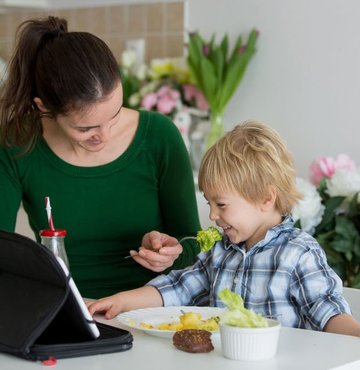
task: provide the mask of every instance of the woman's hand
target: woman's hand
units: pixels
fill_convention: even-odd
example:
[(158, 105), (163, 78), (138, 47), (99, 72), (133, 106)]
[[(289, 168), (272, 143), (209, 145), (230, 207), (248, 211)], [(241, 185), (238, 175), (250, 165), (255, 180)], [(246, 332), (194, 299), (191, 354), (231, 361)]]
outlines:
[(141, 246), (138, 251), (129, 251), (135, 261), (144, 267), (155, 272), (160, 272), (172, 266), (174, 262), (182, 252), (183, 250), (177, 239), (166, 234), (156, 231), (152, 231), (144, 235)]

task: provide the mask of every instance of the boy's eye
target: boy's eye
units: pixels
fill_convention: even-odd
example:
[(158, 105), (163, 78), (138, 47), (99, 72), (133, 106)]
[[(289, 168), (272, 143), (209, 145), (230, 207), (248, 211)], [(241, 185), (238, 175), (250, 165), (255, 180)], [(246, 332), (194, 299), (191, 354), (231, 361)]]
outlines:
[(225, 206), (226, 205), (222, 203), (218, 203), (217, 206), (220, 208), (224, 208)]

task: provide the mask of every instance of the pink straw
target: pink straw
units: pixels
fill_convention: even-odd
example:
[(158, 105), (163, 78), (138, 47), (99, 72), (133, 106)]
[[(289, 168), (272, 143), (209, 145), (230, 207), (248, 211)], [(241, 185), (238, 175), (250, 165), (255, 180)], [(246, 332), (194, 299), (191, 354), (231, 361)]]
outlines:
[(45, 197), (45, 202), (47, 214), (49, 227), (51, 228), (49, 229), (53, 231), (55, 230), (53, 221), (52, 217), (50, 201), (50, 199), (47, 195), (47, 197)]

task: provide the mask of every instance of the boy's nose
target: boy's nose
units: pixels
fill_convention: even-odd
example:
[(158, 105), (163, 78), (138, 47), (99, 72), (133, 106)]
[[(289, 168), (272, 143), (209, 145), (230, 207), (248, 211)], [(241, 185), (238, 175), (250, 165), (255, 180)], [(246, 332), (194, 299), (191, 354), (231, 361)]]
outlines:
[(215, 221), (219, 218), (217, 214), (214, 210), (210, 209), (209, 214), (209, 218), (211, 221)]

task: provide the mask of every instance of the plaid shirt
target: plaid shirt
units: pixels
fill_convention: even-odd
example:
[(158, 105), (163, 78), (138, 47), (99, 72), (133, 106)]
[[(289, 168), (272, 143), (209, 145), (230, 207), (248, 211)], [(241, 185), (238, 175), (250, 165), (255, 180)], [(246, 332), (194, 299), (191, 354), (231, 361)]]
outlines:
[(294, 228), (292, 218), (287, 216), (282, 223), (269, 230), (264, 239), (256, 244), (247, 252), (245, 248), (245, 243), (233, 244), (224, 236), (222, 241), (217, 242), (209, 252), (200, 253), (194, 265), (182, 270), (175, 270), (166, 275), (162, 275), (152, 280), (147, 284), (157, 288), (162, 295), (164, 306), (178, 306), (191, 305), (224, 307), (217, 295), (222, 289), (227, 288), (241, 295), (244, 300), (245, 307), (263, 315), (275, 316), (284, 326), (317, 330), (322, 330), (327, 322), (332, 316), (343, 313), (351, 313), (349, 306), (342, 295), (342, 283), (339, 277), (328, 265), (324, 251), (313, 237), (299, 229)]

